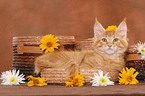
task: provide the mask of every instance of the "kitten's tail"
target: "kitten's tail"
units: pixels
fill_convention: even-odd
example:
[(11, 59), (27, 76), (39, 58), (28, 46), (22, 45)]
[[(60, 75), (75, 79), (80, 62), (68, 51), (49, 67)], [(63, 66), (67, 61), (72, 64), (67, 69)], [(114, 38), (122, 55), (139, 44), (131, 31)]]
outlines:
[(79, 73), (79, 70), (77, 64), (71, 63), (73, 64), (69, 64), (71, 65), (66, 68), (67, 77), (73, 77), (78, 71)]

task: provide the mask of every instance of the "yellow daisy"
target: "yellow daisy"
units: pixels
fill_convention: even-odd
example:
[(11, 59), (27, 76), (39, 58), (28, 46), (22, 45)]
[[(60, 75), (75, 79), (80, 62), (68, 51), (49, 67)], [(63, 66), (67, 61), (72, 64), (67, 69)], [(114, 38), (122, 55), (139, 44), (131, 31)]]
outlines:
[(113, 31), (117, 29), (117, 26), (115, 25), (110, 25), (112, 26), (107, 26), (109, 27), (105, 29), (108, 31)]
[(67, 81), (65, 82), (66, 86), (70, 86), (73, 87), (74, 86), (73, 83), (73, 79), (71, 78), (66, 78)]
[(47, 35), (43, 37), (40, 41), (41, 45), (39, 46), (42, 51), (44, 51), (46, 52), (44, 53), (53, 52), (55, 47), (57, 50), (59, 45), (60, 46), (59, 42), (58, 44), (59, 41), (57, 37), (53, 37), (55, 36), (51, 34), (49, 35)]
[(84, 85), (85, 84), (82, 84), (86, 82), (83, 80), (85, 80), (83, 76), (83, 74), (79, 74), (79, 71), (73, 78), (73, 83), (75, 86), (79, 86), (79, 87)]
[(119, 84), (122, 84), (129, 85), (127, 84), (131, 85), (139, 83), (139, 82), (136, 78), (136, 77), (138, 74), (138, 72), (134, 72), (137, 70), (133, 68), (128, 69), (127, 66), (125, 71), (125, 68), (122, 68), (124, 69), (120, 72), (122, 73), (119, 73), (119, 78), (118, 76), (119, 80)]
[(34, 86), (34, 82), (32, 81), (30, 81), (26, 84), (29, 86)]
[(67, 78), (68, 81), (64, 82), (66, 83), (66, 86), (71, 86), (71, 87), (75, 86), (79, 86), (80, 87), (84, 85), (85, 81), (83, 80), (85, 80), (83, 76), (83, 74), (81, 74), (78, 72), (75, 76), (71, 78)]
[(37, 86), (46, 86), (48, 84), (44, 82), (46, 82), (46, 81), (44, 77), (41, 78), (39, 77), (35, 79), (38, 81), (36, 82)]
[(29, 81), (27, 84), (29, 86), (34, 86), (34, 77), (30, 75), (25, 78)]
[(46, 81), (44, 77), (41, 78), (39, 77), (27, 76), (26, 79), (28, 79), (29, 82), (26, 84), (29, 86), (46, 86), (48, 84), (44, 82), (46, 82)]

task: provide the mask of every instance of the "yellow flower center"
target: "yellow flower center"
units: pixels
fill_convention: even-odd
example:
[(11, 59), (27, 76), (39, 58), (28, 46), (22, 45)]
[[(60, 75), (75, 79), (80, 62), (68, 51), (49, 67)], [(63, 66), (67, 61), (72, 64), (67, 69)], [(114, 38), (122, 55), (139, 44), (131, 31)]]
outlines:
[(100, 82), (103, 84), (107, 83), (105, 82), (107, 81), (103, 78), (101, 78)]
[(34, 85), (38, 85), (39, 84), (39, 80), (38, 79), (34, 79), (33, 83), (34, 81)]
[(74, 81), (74, 84), (78, 83), (78, 79), (74, 79), (73, 83)]
[(143, 49), (141, 49), (141, 52), (145, 53), (145, 50)]
[(9, 81), (12, 83), (13, 83), (17, 80), (14, 78), (13, 78)]
[(128, 82), (131, 82), (133, 78), (132, 76), (128, 76), (127, 79)]
[(52, 42), (47, 42), (46, 45), (47, 47), (51, 47), (53, 45)]

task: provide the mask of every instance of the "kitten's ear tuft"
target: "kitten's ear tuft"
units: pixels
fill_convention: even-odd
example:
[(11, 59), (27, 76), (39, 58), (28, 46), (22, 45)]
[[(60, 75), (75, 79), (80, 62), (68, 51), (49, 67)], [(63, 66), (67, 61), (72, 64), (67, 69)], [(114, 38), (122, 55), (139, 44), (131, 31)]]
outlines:
[(126, 38), (127, 36), (127, 30), (126, 17), (119, 25), (117, 29), (116, 30), (117, 34), (122, 38)]
[(127, 17), (126, 19), (126, 17), (122, 20), (126, 22)]
[(95, 18), (94, 31), (94, 37), (99, 38), (102, 36), (105, 31), (105, 30), (102, 25), (101, 25), (97, 19), (98, 18)]
[(98, 20), (96, 16), (95, 18), (95, 22), (98, 22)]

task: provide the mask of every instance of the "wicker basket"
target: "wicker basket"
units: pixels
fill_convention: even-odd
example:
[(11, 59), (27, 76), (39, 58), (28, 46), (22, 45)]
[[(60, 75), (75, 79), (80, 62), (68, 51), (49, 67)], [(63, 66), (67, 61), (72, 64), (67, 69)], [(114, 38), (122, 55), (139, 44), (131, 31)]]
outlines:
[[(42, 55), (43, 53), (40, 49), (39, 47), (40, 43), (40, 41), (43, 36), (19, 36), (17, 37), (13, 37), (13, 63), (12, 67), (13, 69), (17, 69), (21, 71), (20, 72), (27, 76), (28, 75), (32, 75), (34, 71), (34, 62), (36, 57)], [(75, 40), (74, 36), (57, 36), (59, 40), (61, 45), (63, 46), (62, 48), (71, 50), (74, 49)]]
[[(41, 77), (45, 77), (48, 84), (49, 83), (65, 83), (67, 76), (66, 78), (66, 73), (65, 69), (55, 68), (46, 68), (42, 70), (41, 71)], [(92, 79), (89, 77), (93, 77), (95, 72), (98, 72), (99, 69), (80, 69), (80, 74), (81, 72), (84, 76), (86, 82), (90, 82), (91, 80)], [(114, 81), (114, 82), (118, 81), (118, 76), (119, 72), (115, 70), (104, 71), (107, 69), (104, 69), (103, 71), (105, 75), (108, 71), (109, 72), (109, 76), (112, 78), (110, 80)]]
[(76, 48), (77, 50), (88, 49), (92, 49), (93, 38), (88, 38), (90, 39), (86, 39), (79, 41), (76, 42)]
[(126, 67), (132, 67), (136, 69), (139, 73), (137, 77), (138, 80), (145, 80), (145, 61), (143, 60), (141, 60), (141, 55), (137, 53), (137, 51), (135, 47), (135, 45), (131, 46), (130, 46), (127, 51), (127, 55), (126, 58), (127, 62), (126, 63)]

